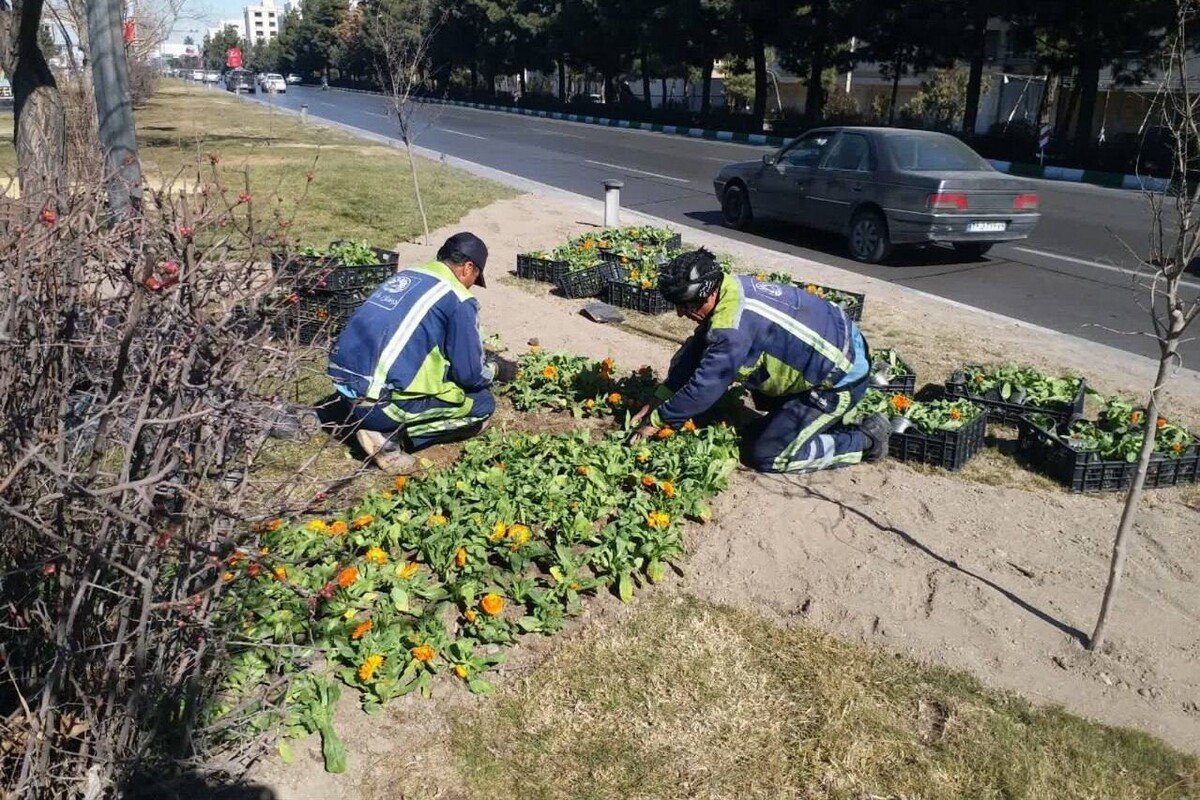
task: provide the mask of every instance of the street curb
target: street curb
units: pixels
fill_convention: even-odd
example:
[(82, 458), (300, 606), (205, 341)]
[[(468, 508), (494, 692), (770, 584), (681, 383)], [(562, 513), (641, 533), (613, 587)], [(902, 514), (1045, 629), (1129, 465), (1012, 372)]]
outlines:
[[(1072, 340), (1073, 349), (1093, 352), (1099, 357), (1140, 361), (1149, 370), (1158, 364), (1153, 359), (1036, 324), (900, 284), (885, 281), (849, 271), (836, 266), (773, 250), (752, 243), (739, 241), (703, 229), (689, 228), (693, 242), (703, 245), (712, 243), (703, 240), (713, 239), (762, 252), (771, 257), (782, 256), (845, 274), (850, 281), (880, 282), (893, 289), (931, 302), (969, 311), (994, 322), (1045, 335)], [(604, 208), (604, 199), (591, 197), (552, 186), (427, 148), (414, 145), (411, 150), (416, 155), (525, 192), (545, 197), (556, 197), (589, 204), (599, 212)], [(330, 126), (364, 139), (403, 150), (404, 146), (400, 140), (333, 120), (318, 118), (315, 124)], [(622, 208), (622, 214), (635, 217), (647, 224), (678, 229), (679, 224), (639, 211)], [(1172, 377), (1200, 381), (1200, 371), (1178, 367)], [(300, 112), (294, 109), (275, 107), (279, 111), (299, 116)], [(238, 98), (248, 102), (260, 102), (238, 94)]]
[[(572, 114), (442, 99), (423, 99), (419, 102), (564, 121), (643, 131), (725, 142), (782, 147), (792, 139), (783, 137), (619, 120), (598, 116)], [(1053, 166), (1045, 167), (1037, 164), (989, 159), (989, 164), (999, 172), (1016, 176), (1062, 182), (1082, 183), (1113, 189), (1159, 192), (1166, 192), (1172, 183), (1168, 179)], [(329, 87), (335, 91), (383, 96), (383, 92)]]

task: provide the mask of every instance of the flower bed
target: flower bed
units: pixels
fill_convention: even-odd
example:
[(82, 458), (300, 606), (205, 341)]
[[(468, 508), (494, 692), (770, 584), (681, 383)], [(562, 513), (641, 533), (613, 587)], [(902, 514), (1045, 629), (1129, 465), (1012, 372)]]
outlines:
[(754, 275), (755, 279), (761, 282), (765, 282), (796, 286), (804, 289), (809, 293), (842, 307), (848, 317), (853, 321), (861, 320), (865, 303), (865, 295), (857, 293), (829, 288), (805, 281), (796, 279), (785, 273), (760, 273)]
[(1082, 414), (1086, 395), (1085, 379), (1067, 376), (1053, 378), (1029, 367), (992, 367), (969, 365), (957, 371), (945, 385), (947, 393), (953, 397), (965, 397), (987, 408), (989, 420), (995, 422), (1016, 422), (1028, 414), (1039, 413), (1049, 415), (1058, 423), (1066, 423)]
[(960, 469), (985, 445), (986, 415), (983, 409), (967, 400), (918, 401), (902, 394), (887, 394), (871, 388), (864, 399), (846, 419), (847, 423), (854, 423), (878, 412), (890, 418), (893, 432), (889, 440), (889, 456), (901, 461), (932, 464), (954, 472)]
[[(1109, 400), (1097, 420), (1077, 420), (1064, 424), (1047, 415), (1033, 415), (1018, 421), (1020, 455), (1035, 468), (1075, 492), (1124, 491), (1131, 486), (1145, 431), (1145, 413), (1125, 401)], [(1155, 447), (1147, 472), (1145, 488), (1153, 488), (1195, 484), (1200, 478), (1200, 441), (1185, 429), (1160, 417), (1156, 422)]]
[(883, 393), (900, 394), (911, 396), (915, 393), (916, 383), (916, 375), (914, 370), (906, 364), (895, 350), (885, 348), (871, 351), (871, 373), (877, 389)]

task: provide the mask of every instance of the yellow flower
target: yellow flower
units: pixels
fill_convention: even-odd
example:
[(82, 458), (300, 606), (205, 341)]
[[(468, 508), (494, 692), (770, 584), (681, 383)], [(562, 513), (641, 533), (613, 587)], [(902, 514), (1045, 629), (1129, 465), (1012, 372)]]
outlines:
[(368, 514), (357, 517), (353, 521), (353, 527), (356, 529), (361, 529), (366, 527), (374, 521), (374, 516)]
[(382, 567), (387, 561), (387, 552), (376, 546), (370, 548), (363, 559), (369, 563), (371, 563)]
[(377, 670), (384, 663), (384, 659), (381, 655), (373, 654), (368, 656), (360, 666), (357, 674), (360, 681), (365, 682), (369, 681)]
[(587, 399), (584, 404), (586, 409), (590, 410), (595, 407), (595, 399)]
[(640, 271), (635, 268), (630, 270), (630, 278), (633, 280), (638, 280), (640, 277)]
[(670, 522), (670, 516), (664, 512), (651, 512), (647, 517), (647, 524), (650, 529), (664, 529), (668, 527)]
[(651, 288), (652, 283), (648, 280), (642, 280), (640, 285), (643, 290), (647, 290)]
[(521, 525), (514, 525), (509, 529), (508, 534), (512, 541), (510, 548), (514, 552), (518, 550), (530, 540), (531, 536), (531, 531), (527, 526)]
[(545, 379), (554, 379), (557, 375), (557, 369), (552, 365), (548, 365), (543, 368), (542, 375)]
[(396, 570), (396, 576), (402, 579), (409, 579), (419, 571), (420, 565), (414, 562), (409, 562), (400, 566)]
[(477, 613), (473, 609), (469, 609), (464, 612), (464, 617), (468, 623), (474, 623), (477, 618)]
[(669, 498), (674, 498), (676, 494), (675, 488), (672, 482), (668, 481), (664, 481), (659, 485), (664, 495)]
[(380, 494), (383, 499), (388, 500), (393, 499), (393, 492), (389, 490), (383, 490)]
[(519, 381), (524, 379), (525, 373), (523, 369), (518, 369), (515, 375), (515, 379)]
[(442, 525), (446, 524), (448, 520), (446, 516), (437, 513), (433, 513), (428, 517), (427, 522), (428, 526)]
[(337, 536), (342, 535), (348, 532), (349, 528), (346, 522), (339, 520), (335, 522), (329, 527), (328, 531), (331, 536)]
[(273, 573), (276, 579), (280, 581), (286, 581), (288, 578), (288, 573), (286, 567), (280, 564), (273, 569)]
[(461, 547), (457, 551), (455, 557), (455, 565), (460, 568), (465, 567), (468, 559), (467, 551)]
[(484, 613), (490, 616), (497, 616), (502, 613), (504, 606), (504, 599), (499, 595), (495, 593), (489, 593), (484, 596), (480, 602), (480, 606)]
[(646, 463), (650, 459), (651, 455), (648, 450), (640, 450), (636, 455), (636, 460), (640, 463)]
[(372, 620), (368, 619), (356, 626), (351, 635), (351, 639), (356, 641), (360, 639), (373, 628), (373, 624)]
[(455, 666), (455, 672), (458, 677), (463, 680), (467, 680), (470, 674), (469, 669), (466, 665), (460, 664)]
[(436, 651), (428, 644), (424, 644), (414, 648), (411, 652), (412, 658), (423, 663), (427, 663), (433, 660), (436, 656)]
[(259, 549), (259, 554), (265, 556), (270, 554), (270, 548), (265, 546)]
[(228, 571), (222, 574), (222, 580), (227, 583), (233, 581), (235, 577), (234, 573)]
[(535, 354), (541, 352), (541, 347), (538, 345), (531, 345), (529, 348), (529, 352)]
[(407, 483), (407, 476), (397, 476), (394, 484), (396, 491), (402, 491), (405, 487)]
[(308, 531), (315, 533), (320, 533), (325, 532), (329, 527), (323, 519), (313, 519), (306, 526)]
[(507, 530), (507, 526), (503, 521), (499, 521), (494, 524), (491, 532), (488, 538), (490, 542), (495, 542), (505, 537)]
[(767, 277), (765, 273), (760, 272), (755, 274), (755, 279), (760, 282), (765, 281)]
[(813, 294), (819, 294), (819, 288), (814, 284), (809, 283), (805, 287), (806, 292)]
[(698, 429), (693, 420), (689, 419), (681, 426), (681, 430), (688, 432), (694, 432)]
[(343, 615), (344, 619), (348, 621), (353, 619), (357, 615), (358, 609), (352, 608), (346, 611)]

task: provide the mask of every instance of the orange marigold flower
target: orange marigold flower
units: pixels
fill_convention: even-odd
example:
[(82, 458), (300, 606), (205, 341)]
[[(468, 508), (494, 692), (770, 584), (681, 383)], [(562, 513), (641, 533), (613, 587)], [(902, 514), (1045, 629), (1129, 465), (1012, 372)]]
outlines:
[(663, 427), (655, 434), (655, 438), (664, 440), (669, 438), (675, 434), (674, 429), (667, 427)]
[(467, 680), (470, 674), (469, 669), (466, 665), (459, 664), (454, 667), (456, 674), (460, 679)]
[(354, 629), (351, 635), (351, 640), (359, 640), (368, 632), (373, 629), (373, 624), (372, 620), (368, 619), (357, 625)]
[(235, 576), (233, 572), (228, 571), (222, 574), (222, 578), (223, 582), (230, 582), (234, 580)]
[(583, 476), (588, 476), (588, 468), (586, 465), (576, 466), (576, 471), (578, 475)]
[(261, 574), (261, 566), (258, 562), (254, 562), (249, 565), (247, 569), (248, 573), (251, 577), (258, 578)]
[(676, 490), (672, 482), (668, 481), (665, 481), (660, 484), (660, 488), (664, 495), (669, 498), (674, 498), (676, 494)]
[(448, 520), (446, 516), (436, 513), (429, 515), (426, 523), (431, 526), (446, 524)]
[(647, 488), (653, 488), (657, 483), (656, 479), (651, 475), (647, 474), (642, 476), (641, 481), (642, 485)]
[(681, 427), (681, 430), (688, 432), (694, 432), (698, 429), (693, 420), (689, 419), (685, 421)]
[(420, 570), (420, 564), (413, 562), (409, 562), (398, 567), (396, 571), (396, 576), (406, 580), (415, 575)]
[(949, 415), (952, 420), (957, 421), (961, 419), (962, 415), (961, 411), (957, 409), (951, 409)]
[(363, 682), (369, 681), (373, 675), (384, 662), (384, 658), (381, 655), (373, 654), (368, 656), (360, 666), (357, 673), (359, 680)]
[(1173, 452), (1177, 454), (1181, 453), (1183, 449), (1183, 445), (1180, 443), (1175, 443), (1171, 448)]
[(609, 394), (607, 398), (607, 402), (612, 405), (619, 404), (622, 400), (622, 396), (618, 393), (614, 392)]
[(647, 290), (651, 288), (652, 283), (648, 280), (642, 280), (640, 285), (643, 290)]
[(376, 546), (370, 548), (367, 552), (364, 558), (367, 562), (381, 566), (387, 563), (387, 552)]
[(552, 365), (548, 365), (543, 368), (542, 374), (545, 379), (554, 379), (557, 375), (557, 368)]
[(480, 606), (484, 613), (490, 616), (497, 616), (502, 613), (504, 606), (504, 599), (499, 595), (495, 593), (489, 593), (484, 595), (480, 602)]
[(405, 487), (407, 483), (407, 476), (398, 476), (395, 480), (394, 484), (396, 491), (402, 491)]
[(316, 533), (325, 532), (329, 527), (323, 519), (313, 519), (308, 523), (306, 527), (308, 531)]
[(1138, 424), (1141, 422), (1143, 415), (1141, 411), (1135, 411), (1130, 414), (1129, 420), (1133, 424)]
[(433, 660), (436, 656), (436, 652), (433, 647), (428, 644), (423, 644), (411, 650), (412, 658), (423, 663), (427, 663)]
[(630, 278), (637, 281), (640, 277), (640, 271), (635, 268), (630, 270)]
[(806, 292), (813, 294), (819, 294), (819, 288), (814, 284), (809, 283), (805, 287)]
[(903, 395), (896, 394), (891, 397), (890, 404), (895, 411), (902, 412), (911, 407), (913, 403), (911, 399)]
[(467, 551), (463, 548), (460, 547), (457, 551), (455, 557), (455, 562), (457, 567), (461, 568), (466, 565), (468, 558)]
[(273, 574), (278, 581), (286, 581), (288, 578), (288, 573), (286, 567), (282, 565), (278, 565), (273, 570)]
[(246, 555), (242, 550), (237, 550), (231, 554), (227, 560), (227, 564), (231, 567), (236, 567), (245, 559)]
[(354, 519), (352, 524), (355, 529), (361, 529), (366, 527), (374, 521), (374, 516), (367, 514), (358, 517)]
[(348, 532), (349, 528), (346, 522), (339, 520), (329, 526), (328, 531), (331, 536), (337, 536), (342, 535)]
[(602, 369), (611, 372), (615, 367), (615, 360), (611, 357), (607, 357), (601, 361), (601, 365)]
[(1156, 421), (1156, 428), (1160, 430), (1164, 428), (1168, 425), (1168, 421), (1162, 417), (1158, 417)]
[(354, 584), (358, 579), (359, 574), (357, 567), (351, 566), (342, 569), (338, 574), (337, 579), (338, 585), (342, 588), (348, 588)]
[(473, 609), (469, 609), (464, 612), (464, 617), (468, 623), (474, 623), (477, 618), (477, 613)]

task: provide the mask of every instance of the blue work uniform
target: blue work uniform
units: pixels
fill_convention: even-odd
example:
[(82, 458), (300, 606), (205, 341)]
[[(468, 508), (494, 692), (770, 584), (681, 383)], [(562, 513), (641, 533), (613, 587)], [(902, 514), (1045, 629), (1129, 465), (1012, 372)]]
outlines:
[(437, 261), (401, 270), (378, 287), (349, 320), (332, 349), (327, 373), (338, 391), (350, 402), (353, 415), (365, 429), (391, 434), (402, 428), (413, 450), (437, 442), (464, 438), (477, 432), (496, 409), (490, 389), (494, 371), (486, 363), (478, 319), (478, 302), (446, 265)]
[(768, 413), (762, 426), (743, 438), (743, 457), (748, 466), (763, 472), (801, 472), (859, 463), (868, 441), (858, 428), (843, 426), (842, 418), (861, 401), (867, 387), (870, 358), (867, 344), (857, 327), (838, 306), (794, 286), (758, 281), (748, 276), (724, 276), (713, 313), (700, 330), (675, 356), (660, 395), (666, 401), (650, 416), (653, 424), (677, 428), (689, 419), (702, 419), (739, 378), (751, 393), (758, 408)]

